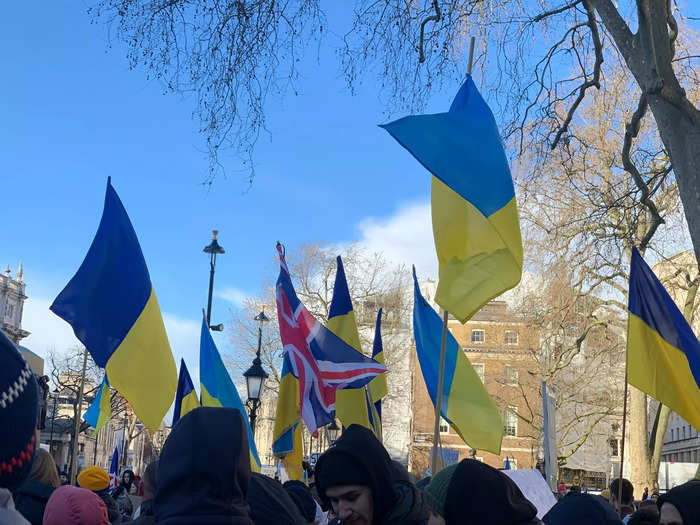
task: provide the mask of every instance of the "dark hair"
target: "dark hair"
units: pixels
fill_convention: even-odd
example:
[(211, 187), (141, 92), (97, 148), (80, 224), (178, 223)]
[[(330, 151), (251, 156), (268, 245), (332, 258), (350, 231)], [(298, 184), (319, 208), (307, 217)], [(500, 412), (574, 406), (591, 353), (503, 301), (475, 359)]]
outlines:
[[(622, 495), (621, 504), (630, 504), (633, 502), (634, 494), (634, 489), (632, 483), (628, 479), (622, 478)], [(616, 501), (619, 495), (619, 486), (620, 478), (615, 478), (610, 485), (610, 489), (611, 497), (615, 497)]]
[(635, 512), (630, 518), (627, 525), (658, 525), (659, 521), (659, 509), (655, 506), (646, 505)]

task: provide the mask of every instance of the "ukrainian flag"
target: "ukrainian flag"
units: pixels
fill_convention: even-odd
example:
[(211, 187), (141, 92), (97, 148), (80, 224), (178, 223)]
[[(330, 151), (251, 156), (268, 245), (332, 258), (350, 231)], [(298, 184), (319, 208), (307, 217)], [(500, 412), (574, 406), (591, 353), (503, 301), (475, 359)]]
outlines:
[(111, 400), (109, 383), (105, 374), (97, 395), (82, 418), (94, 429), (97, 434), (103, 426), (111, 417)]
[[(337, 256), (337, 269), (328, 321), (326, 327), (347, 344), (362, 354), (359, 335), (343, 265), (341, 257)], [(363, 387), (356, 389), (344, 389), (336, 391), (335, 411), (343, 426), (347, 427), (353, 424), (358, 424), (372, 430), (379, 439), (382, 435), (380, 419), (368, 387)], [(373, 379), (385, 376), (381, 374)]]
[[(496, 406), (456, 340), (448, 330), (447, 334), (443, 386), (441, 405), (441, 416), (446, 420), (465, 442), (473, 448), (500, 454), (502, 439), (504, 430), (502, 421)], [(414, 303), (413, 320), (416, 349), (422, 373), (430, 397), (435, 407), (438, 391), (443, 321), (421, 295), (414, 268)]]
[(103, 215), (93, 242), (80, 268), (49, 308), (71, 325), (77, 338), (83, 343), (98, 366), (105, 368), (112, 385), (128, 400), (138, 418), (152, 431), (156, 431), (172, 403), (176, 388), (177, 372), (156, 297), (137, 237), (123, 205), (108, 179)]
[(520, 228), (513, 184), (505, 153), (493, 115), (469, 75), (446, 113), (406, 117), (382, 126), (432, 174), (432, 213), (434, 237), (439, 263), (439, 281), (435, 301), (463, 323), (490, 300), (518, 284), (522, 273), (523, 257)]
[(636, 249), (632, 248), (629, 293), (629, 311), (627, 349), (627, 360), (628, 382), (670, 408), (696, 428), (700, 428), (700, 344), (688, 323), (670, 296)]
[(174, 426), (180, 418), (192, 410), (200, 406), (199, 400), (183, 358), (181, 364), (175, 401), (172, 425)]
[(303, 456), (302, 439), (302, 431), (299, 406), (299, 380), (293, 375), (288, 355), (285, 353), (279, 387), (275, 420), (273, 432), (273, 454), (281, 460), (290, 478), (296, 480), (303, 480), (304, 472), (302, 465)]
[[(372, 399), (381, 426), (381, 399), (387, 395), (388, 390), (386, 374), (382, 374), (377, 376), (370, 382), (369, 387)], [(386, 364), (383, 353), (383, 345), (381, 331), (382, 308), (379, 308), (376, 321), (372, 358), (376, 361), (382, 364)]]
[(206, 319), (203, 318), (200, 342), (200, 370), (201, 404), (203, 406), (236, 408), (242, 415), (247, 429), (250, 452), (251, 469), (256, 472), (260, 472), (261, 464), (257, 451), (253, 434), (247, 414), (240, 399), (238, 392), (225, 367), (207, 326)]

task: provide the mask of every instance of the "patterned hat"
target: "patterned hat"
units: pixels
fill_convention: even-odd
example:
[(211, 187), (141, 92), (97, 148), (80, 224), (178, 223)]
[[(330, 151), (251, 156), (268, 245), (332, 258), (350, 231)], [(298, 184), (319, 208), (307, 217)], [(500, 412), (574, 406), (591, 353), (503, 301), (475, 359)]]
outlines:
[(18, 351), (15, 344), (0, 329), (0, 427), (2, 431), (0, 442), (0, 486), (13, 490), (19, 486), (29, 474), (34, 453), (35, 447), (38, 405), (38, 387), (31, 368)]

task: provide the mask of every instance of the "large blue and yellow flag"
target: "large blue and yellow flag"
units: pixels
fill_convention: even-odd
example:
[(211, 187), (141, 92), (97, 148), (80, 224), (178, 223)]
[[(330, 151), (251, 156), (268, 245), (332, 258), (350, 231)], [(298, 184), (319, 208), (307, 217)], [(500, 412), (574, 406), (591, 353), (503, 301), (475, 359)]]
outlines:
[(506, 156), (492, 112), (468, 75), (447, 113), (406, 117), (382, 126), (432, 174), (432, 214), (434, 238), (439, 262), (439, 282), (435, 301), (463, 323), (490, 300), (518, 284), (522, 273), (523, 255), (520, 228), (513, 184)]
[(635, 248), (632, 248), (628, 305), (629, 311), (627, 349), (628, 382), (670, 408), (696, 428), (700, 428), (700, 345), (691, 328), (671, 297)]
[[(362, 355), (360, 340), (349, 291), (341, 257), (337, 256), (337, 269), (328, 321), (326, 325), (329, 330)], [(346, 428), (352, 424), (358, 424), (372, 430), (380, 440), (382, 435), (380, 419), (370, 393), (369, 388), (365, 386), (360, 388), (337, 390), (336, 395), (335, 408), (336, 416)], [(385, 375), (380, 373), (373, 381)]]
[(304, 472), (302, 465), (303, 455), (301, 417), (299, 406), (299, 380), (293, 375), (291, 365), (289, 361), (289, 355), (285, 353), (279, 387), (275, 420), (273, 432), (273, 454), (281, 460), (290, 478), (296, 480), (303, 480)]
[(111, 417), (111, 401), (110, 388), (106, 373), (95, 398), (83, 416), (84, 421), (85, 421), (98, 432), (102, 427)]
[[(381, 425), (381, 406), (382, 402), (381, 399), (387, 395), (388, 389), (386, 375), (383, 374), (376, 377), (371, 381), (369, 386), (372, 399), (374, 403), (379, 420)], [(385, 364), (381, 331), (382, 308), (379, 308), (376, 321), (375, 330), (375, 335), (373, 343), (373, 351), (372, 356), (374, 360), (382, 364)]]
[(202, 406), (236, 408), (242, 415), (247, 429), (250, 451), (251, 469), (256, 472), (260, 472), (261, 464), (256, 447), (254, 437), (247, 414), (242, 403), (237, 390), (227, 371), (211, 335), (205, 319), (203, 319), (202, 324), (200, 343), (200, 372), (201, 402)]
[(93, 242), (80, 268), (49, 308), (71, 325), (77, 338), (83, 343), (98, 366), (105, 368), (111, 384), (128, 400), (136, 415), (150, 430), (156, 431), (172, 403), (177, 383), (177, 372), (153, 286), (135, 231), (119, 198), (108, 179), (103, 215)]
[(174, 408), (172, 425), (174, 426), (180, 418), (192, 410), (200, 406), (200, 403), (195, 390), (183, 358), (181, 363)]
[[(497, 408), (480, 379), (454, 337), (448, 329), (447, 334), (441, 409), (441, 416), (446, 420), (465, 442), (473, 448), (499, 454), (504, 430), (503, 424)], [(416, 349), (422, 373), (430, 397), (435, 407), (438, 391), (443, 321), (422, 296), (419, 287), (414, 268), (414, 303), (413, 320)]]

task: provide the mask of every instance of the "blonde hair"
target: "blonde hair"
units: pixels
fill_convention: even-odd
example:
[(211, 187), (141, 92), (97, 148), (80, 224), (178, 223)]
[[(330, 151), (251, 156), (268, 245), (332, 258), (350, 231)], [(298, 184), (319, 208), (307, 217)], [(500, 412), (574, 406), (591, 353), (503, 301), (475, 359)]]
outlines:
[(38, 449), (35, 454), (30, 473), (29, 479), (51, 486), (55, 488), (60, 486), (57, 468), (53, 459), (49, 452), (43, 449)]

